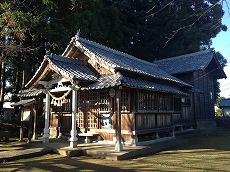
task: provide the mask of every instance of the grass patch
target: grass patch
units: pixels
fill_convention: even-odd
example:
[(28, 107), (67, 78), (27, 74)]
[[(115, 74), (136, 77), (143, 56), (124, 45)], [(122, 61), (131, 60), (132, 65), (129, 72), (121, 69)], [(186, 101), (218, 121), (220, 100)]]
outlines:
[(69, 158), (63, 157), (57, 154), (51, 154), (39, 157), (28, 159), (23, 159), (19, 161), (12, 162), (0, 164), (0, 171), (44, 171), (48, 172), (59, 171), (80, 171), (84, 172), (99, 171), (114, 171), (118, 172), (123, 171), (137, 172), (146, 171), (174, 171), (178, 172), (191, 171), (229, 171), (230, 167), (230, 129), (219, 129), (214, 132), (209, 134), (193, 136), (188, 138), (190, 142), (181, 146), (168, 151), (164, 151), (157, 154), (139, 158), (130, 160), (122, 161), (112, 161), (103, 159), (99, 159), (88, 157), (79, 157)]

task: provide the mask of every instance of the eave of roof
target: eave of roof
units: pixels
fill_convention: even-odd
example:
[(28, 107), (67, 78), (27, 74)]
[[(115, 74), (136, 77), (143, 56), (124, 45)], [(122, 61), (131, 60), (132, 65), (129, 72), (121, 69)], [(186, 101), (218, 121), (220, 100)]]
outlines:
[(43, 93), (41, 89), (28, 89), (24, 90), (18, 91), (20, 92), (16, 95), (22, 98), (29, 97), (35, 97), (41, 95)]
[(230, 99), (223, 99), (220, 103), (219, 107), (220, 105), (220, 108), (226, 107), (230, 107)]
[(26, 88), (30, 88), (33, 84), (34, 86), (34, 84), (42, 74), (45, 70), (47, 68), (48, 62), (46, 58), (44, 58), (41, 64), (33, 76), (27, 83), (25, 86)]
[(156, 83), (154, 82), (148, 81), (141, 79), (132, 78), (127, 76), (121, 75), (118, 71), (118, 73), (110, 75), (104, 75), (100, 77), (98, 81), (94, 83), (87, 86), (80, 88), (83, 90), (101, 89), (110, 88), (117, 86), (125, 86), (134, 88), (138, 88), (143, 89), (156, 91), (165, 92), (181, 95), (187, 95), (187, 94), (179, 90), (168, 85)]
[(34, 103), (36, 103), (36, 100), (34, 99), (24, 99), (26, 100), (21, 100), (18, 102), (11, 104), (11, 106), (17, 106), (21, 105), (24, 106), (28, 106)]

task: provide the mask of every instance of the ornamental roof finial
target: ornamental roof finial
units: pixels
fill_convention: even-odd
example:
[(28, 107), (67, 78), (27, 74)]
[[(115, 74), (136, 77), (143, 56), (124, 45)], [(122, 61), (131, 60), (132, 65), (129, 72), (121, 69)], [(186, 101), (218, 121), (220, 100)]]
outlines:
[(52, 54), (50, 50), (48, 50), (47, 49), (46, 54), (44, 57), (45, 59), (51, 57), (52, 55)]
[(74, 42), (78, 40), (80, 36), (80, 30), (79, 28), (75, 36), (73, 37), (72, 38), (71, 42)]
[(80, 29), (78, 29), (76, 36), (77, 37), (81, 36), (80, 35)]
[(50, 56), (52, 54), (50, 50), (47, 50), (46, 53), (46, 55)]

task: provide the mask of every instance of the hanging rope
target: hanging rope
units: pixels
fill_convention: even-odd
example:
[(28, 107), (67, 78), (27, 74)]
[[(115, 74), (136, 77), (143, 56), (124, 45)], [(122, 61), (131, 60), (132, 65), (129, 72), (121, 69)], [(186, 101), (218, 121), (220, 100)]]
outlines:
[(72, 90), (71, 89), (67, 91), (64, 95), (60, 97), (56, 97), (52, 94), (51, 93), (51, 92), (47, 90), (49, 95), (54, 99), (57, 100), (61, 100), (66, 99), (64, 98), (68, 96), (68, 95)]
[(58, 106), (62, 106), (63, 103), (66, 103), (65, 99), (66, 101), (66, 98), (72, 90), (71, 89), (67, 91), (63, 96), (59, 97), (57, 97), (52, 94), (51, 93), (48, 89), (47, 92), (52, 98), (51, 104), (55, 104), (54, 105), (56, 104)]

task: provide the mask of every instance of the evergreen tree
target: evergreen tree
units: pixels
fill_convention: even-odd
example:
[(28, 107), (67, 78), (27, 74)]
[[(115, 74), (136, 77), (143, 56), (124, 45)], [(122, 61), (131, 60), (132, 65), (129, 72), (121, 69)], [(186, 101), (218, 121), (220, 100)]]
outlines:
[[(220, 96), (220, 90), (221, 92), (220, 87), (220, 82), (218, 80), (214, 80), (214, 84), (213, 82), (214, 88), (214, 100), (215, 102), (219, 100), (218, 99)], [(216, 52), (216, 56), (222, 68), (222, 69), (227, 65), (227, 61), (220, 52)]]
[(8, 37), (8, 46), (15, 57), (5, 58), (10, 61), (7, 65), (7, 72), (12, 74), (7, 76), (7, 80), (18, 83), (12, 84), (11, 90), (16, 93), (19, 90), (27, 83), (41, 62), (45, 52), (49, 50), (54, 53), (61, 54), (71, 38), (80, 28), (81, 36), (116, 49), (133, 55), (148, 61), (194, 52), (210, 47), (212, 39), (222, 30), (228, 29), (222, 23), (222, 17), (224, 13), (221, 5), (218, 0), (148, 0), (98, 0), (94, 1), (90, 0), (72, 0), (66, 1), (44, 0), (26, 0), (22, 1), (5, 1), (1, 5), (1, 14), (0, 19), (1, 33), (0, 38), (2, 49), (1, 54), (6, 53), (5, 38)]
[[(0, 109), (2, 114), (4, 97), (5, 93), (6, 79), (6, 74), (7, 64), (12, 62), (11, 59), (16, 58), (17, 51), (21, 51), (25, 50), (21, 43), (25, 40), (26, 34), (29, 30), (31, 22), (32, 17), (30, 13), (24, 13), (19, 10), (15, 9), (12, 3), (8, 3), (7, 1), (0, 4), (0, 25), (1, 29), (0, 34), (1, 58), (0, 60), (1, 62), (1, 77), (0, 104)], [(20, 63), (21, 59), (14, 60)]]

